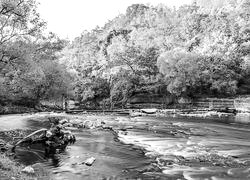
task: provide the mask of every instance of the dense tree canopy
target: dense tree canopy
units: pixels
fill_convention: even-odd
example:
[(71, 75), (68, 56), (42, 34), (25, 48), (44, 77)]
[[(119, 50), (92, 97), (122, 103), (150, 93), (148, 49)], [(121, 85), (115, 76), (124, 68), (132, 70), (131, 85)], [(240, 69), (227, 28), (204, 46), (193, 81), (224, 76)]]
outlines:
[(132, 96), (139, 94), (155, 94), (163, 96), (186, 97), (215, 96), (231, 96), (250, 92), (250, 5), (248, 0), (233, 1), (229, 0), (214, 0), (207, 4), (208, 1), (198, 0), (192, 4), (182, 6), (177, 9), (172, 9), (162, 4), (155, 6), (140, 4), (132, 4), (124, 14), (119, 15), (108, 22), (102, 27), (97, 27), (90, 31), (83, 31), (81, 35), (70, 42), (61, 39), (52, 33), (47, 34), (43, 32), (47, 25), (39, 16), (36, 10), (38, 4), (33, 0), (0, 0), (0, 91), (1, 103), (8, 102), (38, 104), (41, 99), (59, 98), (63, 96), (70, 96), (94, 107), (105, 107), (124, 106)]
[(238, 2), (222, 0), (211, 3), (209, 7), (205, 1), (197, 1), (190, 5), (185, 5), (177, 9), (171, 9), (164, 5), (152, 6), (148, 6), (141, 4), (135, 4), (128, 7), (126, 13), (118, 16), (107, 23), (101, 28), (99, 27), (89, 32), (84, 32), (62, 51), (62, 62), (67, 62), (69, 70), (75, 74), (75, 88), (76, 96), (83, 101), (93, 101), (100, 104), (109, 102), (111, 106), (118, 105), (125, 105), (128, 99), (132, 96), (138, 93), (146, 93), (167, 95), (196, 97), (199, 96), (229, 96), (247, 92), (249, 79), (249, 59), (250, 30), (249, 5), (248, 1), (244, 0)]
[(41, 19), (36, 11), (36, 2), (32, 0), (1, 0), (0, 3), (0, 83), (0, 104), (4, 103), (13, 103), (34, 106), (38, 104), (40, 99), (55, 97), (66, 92), (69, 76), (64, 65), (59, 64), (57, 53), (65, 47), (66, 41), (60, 39), (55, 35), (51, 33), (47, 35), (43, 32), (47, 24)]

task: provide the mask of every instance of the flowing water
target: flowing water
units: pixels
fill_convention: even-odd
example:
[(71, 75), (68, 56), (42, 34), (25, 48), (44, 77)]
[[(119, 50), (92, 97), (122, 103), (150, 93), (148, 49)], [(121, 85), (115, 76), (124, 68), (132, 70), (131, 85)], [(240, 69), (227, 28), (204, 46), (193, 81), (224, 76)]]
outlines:
[[(43, 152), (38, 148), (35, 152), (25, 148), (19, 148), (17, 152), (17, 159), (23, 163), (29, 165), (37, 162), (41, 162), (53, 172), (52, 179), (162, 179), (210, 179), (214, 180), (229, 179), (250, 179), (250, 120), (247, 114), (241, 114), (231, 117), (229, 116), (204, 118), (202, 117), (160, 117), (148, 116), (136, 117), (122, 116), (100, 115), (91, 116), (83, 115), (85, 119), (101, 119), (105, 121), (107, 126), (112, 126), (115, 131), (92, 129), (72, 130), (77, 139), (75, 144), (70, 146), (65, 152), (53, 158), (48, 159), (44, 159)], [(1, 130), (18, 129), (38, 129), (42, 127), (49, 127), (47, 116), (64, 116), (67, 118), (81, 118), (81, 115), (52, 114), (42, 113), (43, 114), (23, 115), (16, 115), (0, 116)], [(95, 157), (96, 160), (92, 166), (88, 166), (80, 164), (90, 157)]]

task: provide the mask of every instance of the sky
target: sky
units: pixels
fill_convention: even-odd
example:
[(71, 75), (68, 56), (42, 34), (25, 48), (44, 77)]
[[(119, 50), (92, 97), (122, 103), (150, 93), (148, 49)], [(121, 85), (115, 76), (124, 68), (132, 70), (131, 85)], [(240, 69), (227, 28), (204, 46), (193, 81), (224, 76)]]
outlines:
[(192, 2), (192, 0), (36, 0), (39, 2), (38, 11), (43, 19), (47, 22), (47, 30), (55, 33), (63, 38), (67, 38), (71, 40), (76, 37), (80, 35), (84, 30), (90, 30), (98, 26), (102, 27), (104, 24), (118, 15), (126, 12), (127, 7), (133, 4), (139, 3), (156, 5), (161, 3), (173, 8), (173, 6), (178, 7), (184, 4), (188, 4)]

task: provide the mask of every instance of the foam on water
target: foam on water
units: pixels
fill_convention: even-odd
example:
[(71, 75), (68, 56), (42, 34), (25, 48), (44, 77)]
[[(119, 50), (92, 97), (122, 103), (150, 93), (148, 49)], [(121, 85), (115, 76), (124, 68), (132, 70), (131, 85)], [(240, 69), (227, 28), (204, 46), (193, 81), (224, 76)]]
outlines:
[[(250, 129), (248, 124), (229, 124), (236, 121), (221, 119), (217, 120), (211, 119), (201, 119), (176, 118), (136, 117), (132, 118), (126, 117), (93, 116), (81, 117), (79, 114), (79, 118), (83, 118), (88, 120), (105, 119), (105, 125), (110, 126), (118, 133), (118, 138), (122, 143), (118, 142), (116, 137), (114, 138), (112, 133), (108, 131), (86, 130), (74, 130), (78, 140), (66, 153), (61, 155), (60, 159), (53, 168), (56, 172), (61, 172), (55, 175), (58, 179), (63, 179), (62, 175), (67, 175), (68, 179), (97, 179), (103, 176), (108, 177), (112, 175), (119, 177), (125, 174), (125, 177), (137, 177), (142, 174), (158, 173), (172, 179), (250, 179), (250, 153), (249, 155), (250, 144), (249, 140), (250, 134)], [(33, 115), (15, 115), (0, 117), (0, 119), (3, 125), (0, 129), (12, 128), (12, 124), (17, 128), (32, 128), (41, 125), (40, 119), (50, 114), (42, 113)], [(97, 159), (92, 168), (87, 167), (80, 165), (83, 161), (92, 156)], [(152, 172), (146, 167), (151, 163), (155, 164), (163, 171)], [(55, 162), (47, 162), (48, 168)], [(140, 173), (142, 168), (146, 168), (146, 172)], [(70, 117), (77, 120), (76, 115)], [(133, 176), (127, 176), (134, 172)], [(63, 114), (52, 114), (54, 116)], [(70, 115), (62, 115), (68, 117)], [(75, 163), (79, 164), (75, 166)]]
[[(160, 136), (157, 132), (137, 131), (128, 131), (126, 134), (119, 132), (118, 135), (120, 141), (127, 144), (133, 144), (144, 149), (145, 155), (159, 159), (160, 165), (164, 173), (177, 178), (181, 177), (185, 179), (216, 179), (223, 178), (229, 169), (235, 173), (226, 175), (227, 178), (245, 179), (250, 178), (250, 172), (246, 168), (250, 161), (250, 157), (249, 153), (250, 145), (249, 139), (250, 135), (249, 127), (238, 125), (216, 123), (212, 122), (192, 121), (172, 121), (167, 123), (163, 122), (157, 122), (154, 124), (161, 124), (163, 128), (159, 129), (160, 125), (157, 125), (157, 130), (162, 133), (161, 129), (164, 129), (166, 136)], [(176, 134), (169, 136), (169, 132), (173, 130), (174, 127)], [(178, 136), (179, 132), (190, 132), (185, 134), (185, 136)], [(235, 171), (236, 168), (243, 173), (240, 174)], [(165, 159), (168, 163), (162, 163)], [(150, 130), (156, 129), (151, 126)], [(173, 126), (169, 126), (170, 123)], [(176, 157), (176, 161), (173, 157)], [(151, 122), (147, 119), (149, 123)]]
[(181, 156), (185, 158), (196, 157), (198, 153), (198, 155), (206, 155), (208, 154), (208, 150), (203, 146), (195, 142), (185, 138), (168, 138), (148, 137), (144, 137), (143, 135), (139, 135), (132, 132), (130, 132), (126, 135), (125, 135), (121, 133), (118, 134), (120, 142), (121, 141), (127, 144), (134, 144), (143, 148), (147, 151), (150, 151), (160, 155), (170, 155)]

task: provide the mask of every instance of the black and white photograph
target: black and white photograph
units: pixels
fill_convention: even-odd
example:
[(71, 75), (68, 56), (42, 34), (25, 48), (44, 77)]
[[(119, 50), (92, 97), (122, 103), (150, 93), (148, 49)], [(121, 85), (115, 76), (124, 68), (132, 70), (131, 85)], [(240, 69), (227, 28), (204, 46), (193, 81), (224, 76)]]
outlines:
[(0, 180), (250, 180), (250, 0), (0, 0)]

